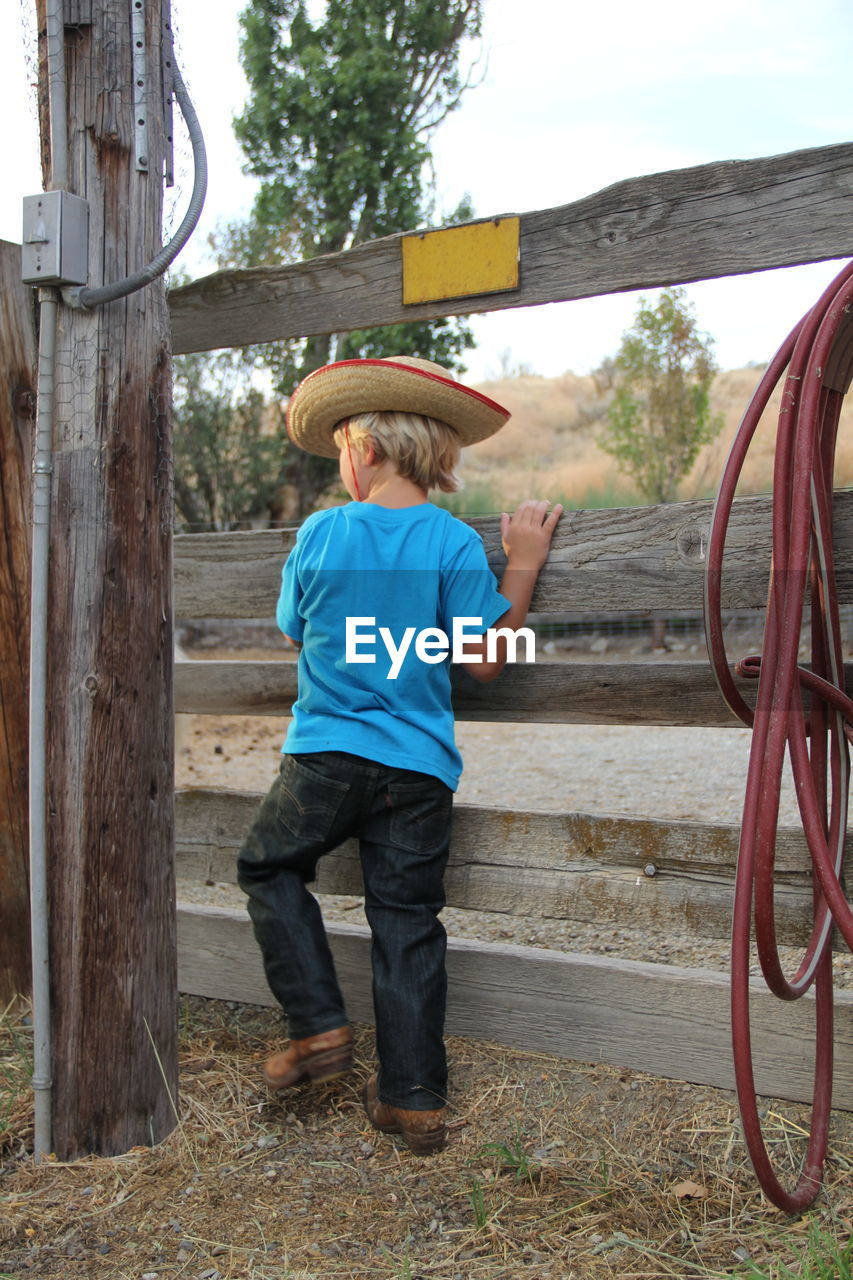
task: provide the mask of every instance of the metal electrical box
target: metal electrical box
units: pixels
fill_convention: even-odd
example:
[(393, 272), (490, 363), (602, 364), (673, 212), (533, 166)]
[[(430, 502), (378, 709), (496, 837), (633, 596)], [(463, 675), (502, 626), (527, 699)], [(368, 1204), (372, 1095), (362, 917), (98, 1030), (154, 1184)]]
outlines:
[(86, 284), (88, 280), (88, 203), (84, 199), (62, 190), (55, 190), (23, 198), (22, 280), (27, 284), (46, 285)]

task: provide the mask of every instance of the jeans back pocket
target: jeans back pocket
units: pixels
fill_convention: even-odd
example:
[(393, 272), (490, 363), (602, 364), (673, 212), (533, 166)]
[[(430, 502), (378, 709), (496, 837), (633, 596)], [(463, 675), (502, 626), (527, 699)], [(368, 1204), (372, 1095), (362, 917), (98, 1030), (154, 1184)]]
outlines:
[(387, 787), (391, 812), (389, 833), (391, 844), (413, 853), (433, 854), (449, 843), (452, 808), (452, 791), (441, 782), (435, 780), (430, 783), (392, 783)]
[(282, 826), (298, 839), (321, 844), (328, 841), (333, 831), (343, 802), (350, 790), (350, 783), (327, 775), (319, 764), (315, 766), (296, 756), (286, 756), (281, 769), (277, 817)]

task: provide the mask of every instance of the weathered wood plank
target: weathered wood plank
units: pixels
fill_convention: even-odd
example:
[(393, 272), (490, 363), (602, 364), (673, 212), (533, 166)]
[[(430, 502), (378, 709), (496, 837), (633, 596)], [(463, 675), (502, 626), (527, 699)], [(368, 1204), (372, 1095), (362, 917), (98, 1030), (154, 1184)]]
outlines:
[[(724, 939), (730, 936), (739, 828), (734, 826), (550, 812), (524, 812), (460, 804), (454, 807), (453, 841), (445, 882), (449, 907), (618, 927), (623, 924), (707, 939)], [(176, 793), (176, 850), (178, 878), (188, 882), (235, 883), (236, 855), (263, 795), (198, 789)], [(804, 945), (810, 930), (812, 893), (808, 857), (802, 833), (793, 829), (780, 832), (777, 854), (777, 929), (784, 945)], [(362, 895), (362, 883), (357, 844), (351, 840), (321, 860), (314, 888), (320, 894)], [(649, 864), (655, 869), (652, 878), (644, 873)]]
[[(88, 310), (63, 308), (57, 337), (48, 675), (48, 856), (50, 908), (53, 1150), (62, 1161), (88, 1154), (116, 1155), (138, 1144), (159, 1142), (177, 1123), (172, 1099), (177, 1078), (177, 1017), (173, 864), (172, 529), (171, 373), (164, 283), (156, 280), (133, 298)], [(69, 188), (89, 201), (90, 286), (109, 285), (150, 261), (162, 243), (162, 185), (135, 165), (133, 139), (131, 7), (123, 0), (98, 0), (86, 37), (67, 41)], [(150, 102), (161, 100), (163, 66), (158, 52), (168, 6), (157, 0), (144, 5)], [(165, 149), (163, 112), (149, 112), (147, 152), (152, 176), (162, 172)], [(40, 89), (45, 102), (48, 70), (41, 64)], [(40, 31), (44, 31), (45, 3), (39, 0)]]
[[(662, 1076), (731, 1089), (734, 1083), (731, 1064), (728, 978), (720, 973), (456, 939), (448, 951), (449, 990), (447, 1032), (582, 1061), (602, 1061)], [(247, 916), (215, 908), (179, 907), (179, 989), (185, 993), (273, 1006)], [(757, 1049), (756, 1077), (760, 1093), (795, 1100), (810, 1099), (812, 1083), (813, 1002), (808, 998), (793, 1005), (774, 1000), (757, 980), (752, 983), (753, 1042)], [(368, 931), (354, 926), (334, 925), (328, 931), (350, 1017), (372, 1023)], [(853, 1110), (853, 995), (836, 995), (835, 1074), (834, 1106)]]
[[(454, 806), (453, 846), (449, 869), (483, 865), (508, 868), (522, 880), (529, 870), (571, 868), (583, 864), (590, 871), (622, 868), (632, 876), (652, 862), (659, 876), (686, 874), (733, 877), (737, 859), (739, 825), (538, 810), (532, 811), (459, 803)], [(260, 792), (189, 788), (176, 791), (177, 860), (182, 879), (212, 879), (222, 883), (235, 883), (234, 855), (265, 794)], [(347, 894), (361, 891), (354, 842), (322, 860), (318, 892)], [(781, 828), (777, 847), (776, 872), (789, 884), (802, 887), (808, 877), (808, 854), (800, 828)], [(517, 900), (490, 908), (517, 914), (549, 915), (548, 906), (530, 894), (530, 910), (519, 911)], [(472, 906), (460, 900), (449, 905)]]
[[(712, 502), (696, 501), (649, 507), (566, 512), (558, 526), (547, 563), (539, 577), (531, 606), (532, 612), (598, 611), (701, 610)], [(274, 614), (283, 564), (295, 538), (295, 529), (243, 533), (181, 535), (175, 539), (176, 612), (180, 618), (270, 618)], [(738, 499), (733, 506), (724, 567), (723, 602), (725, 608), (762, 608), (766, 601), (770, 556), (771, 501), (763, 496)], [(838, 491), (834, 503), (834, 530), (839, 600), (853, 602), (853, 491)], [(482, 535), (493, 570), (500, 575), (505, 561), (500, 545), (499, 519), (480, 517), (466, 521)]]
[(30, 579), (31, 457), (36, 381), (36, 355), (34, 291), (21, 283), (21, 246), (0, 240), (0, 498), (0, 753), (0, 1008), (6, 1007), (16, 994), (30, 994), (29, 876), (28, 872), (28, 714)]
[[(709, 666), (702, 662), (618, 663), (552, 662), (508, 667), (495, 683), (480, 685), (460, 669), (454, 671), (453, 711), (459, 721), (526, 721), (548, 723), (662, 725), (739, 727), (741, 722), (734, 717), (722, 699)], [(195, 661), (177, 664), (175, 672), (175, 699), (178, 712), (224, 715), (289, 715), (296, 693), (297, 668), (294, 662)], [(735, 681), (749, 702), (755, 700), (756, 681)], [(853, 666), (847, 668), (848, 690), (853, 689)]]
[(211, 617), (230, 618), (273, 618), (281, 583), (282, 568), (295, 540), (295, 529), (282, 530), (225, 534), (180, 534), (174, 538), (174, 583), (176, 616), (182, 619)]
[(629, 179), (571, 204), (521, 215), (521, 285), (517, 290), (403, 307), (400, 236), (391, 236), (350, 250), (290, 266), (222, 271), (171, 292), (169, 301), (175, 351), (197, 351), (453, 315), (512, 308), (743, 273), (846, 256), (850, 249), (848, 202), (853, 180), (853, 148), (846, 144), (745, 161), (728, 161)]

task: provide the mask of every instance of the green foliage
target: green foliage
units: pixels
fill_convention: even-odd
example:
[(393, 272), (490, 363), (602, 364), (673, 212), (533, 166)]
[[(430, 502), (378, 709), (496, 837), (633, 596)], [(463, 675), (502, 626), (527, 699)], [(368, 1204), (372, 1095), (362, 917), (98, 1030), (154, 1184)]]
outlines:
[(339, 336), (335, 350), (335, 359), (378, 358), (390, 355), (408, 355), (431, 359), (447, 368), (465, 371), (459, 359), (462, 346), (471, 346), (473, 340), (466, 326), (461, 325), (458, 318), (440, 318), (432, 321), (424, 321), (355, 331)]
[(842, 1244), (813, 1217), (809, 1220), (807, 1244), (792, 1268), (781, 1262), (771, 1263), (768, 1269), (749, 1263), (746, 1269), (737, 1273), (744, 1280), (842, 1280), (853, 1280), (853, 1239), (848, 1237)]
[[(453, 493), (435, 493), (431, 495), (431, 501), (455, 515), (465, 517), (495, 515), (506, 509), (513, 509), (516, 500), (505, 498), (487, 483), (478, 482)], [(566, 511), (576, 510), (611, 509), (638, 505), (639, 497), (636, 491), (610, 485), (602, 488), (591, 487), (578, 496), (570, 498), (561, 492), (547, 491), (543, 495), (553, 502), (560, 502)]]
[[(284, 263), (347, 249), (364, 240), (421, 226), (433, 213), (426, 176), (431, 132), (457, 104), (467, 85), (459, 69), (459, 43), (480, 33), (482, 0), (328, 0), (319, 19), (310, 18), (305, 0), (250, 0), (243, 14), (241, 55), (249, 86), (246, 110), (234, 126), (247, 158), (246, 170), (262, 180), (250, 220), (223, 226), (212, 243), (220, 269)], [(414, 353), (458, 370), (462, 350), (473, 343), (469, 328), (457, 318), (269, 344), (234, 354), (186, 357), (176, 361), (176, 504), (181, 518), (193, 528), (229, 529), (265, 512), (288, 519), (304, 516), (335, 477), (335, 463), (298, 451), (288, 442), (277, 403), (287, 398), (300, 378), (329, 360)], [(253, 375), (261, 371), (272, 390), (273, 405), (265, 405)], [(467, 199), (445, 220), (462, 221), (474, 216)]]
[(568, 498), (561, 494), (554, 495), (553, 501), (560, 501), (566, 510), (615, 509), (641, 505), (640, 495), (634, 490), (623, 486), (610, 483), (602, 486), (591, 486), (577, 496)]
[(615, 458), (621, 470), (630, 476), (646, 501), (660, 503), (676, 500), (680, 483), (691, 470), (702, 446), (715, 438), (722, 427), (722, 416), (711, 414), (710, 389), (716, 371), (711, 337), (699, 331), (693, 310), (682, 287), (663, 290), (654, 306), (642, 298), (632, 326), (624, 335), (618, 354), (598, 371), (598, 380), (612, 387), (607, 426), (600, 439), (601, 447)]
[(430, 500), (436, 505), (458, 516), (478, 516), (499, 514), (501, 510), (500, 499), (488, 485), (476, 485), (472, 487), (466, 487), (453, 493), (435, 492), (430, 495)]
[[(250, 0), (242, 16), (241, 58), (250, 90), (245, 110), (234, 126), (246, 157), (246, 171), (262, 180), (249, 222), (224, 227), (214, 245), (220, 267), (240, 267), (292, 262), (347, 249), (372, 238), (417, 228), (435, 216), (428, 176), (430, 135), (469, 87), (459, 67), (460, 43), (480, 34), (482, 0), (329, 0), (315, 19), (305, 0)], [(285, 399), (303, 376), (333, 359), (416, 354), (459, 370), (462, 351), (474, 342), (466, 322), (456, 317), (269, 345), (256, 357), (269, 372), (275, 397)], [(303, 515), (335, 475), (334, 462), (304, 459), (284, 440), (279, 481), (300, 494)], [(474, 216), (467, 198), (443, 222), (460, 222)]]
[(483, 1186), (479, 1180), (474, 1179), (469, 1192), (469, 1197), (476, 1226), (478, 1230), (484, 1229), (488, 1220), (488, 1213)]
[(491, 1142), (484, 1144), (477, 1154), (478, 1160), (492, 1157), (496, 1160), (500, 1174), (512, 1172), (516, 1180), (524, 1180), (532, 1184), (541, 1172), (537, 1163), (527, 1154), (520, 1131), (517, 1126), (514, 1135), (505, 1142)]
[(423, 170), (429, 158), (428, 136), (458, 103), (465, 87), (459, 71), (459, 43), (480, 33), (482, 0), (329, 0), (316, 24), (309, 18), (305, 0), (251, 0), (242, 17), (241, 56), (251, 93), (244, 113), (234, 126), (247, 157), (247, 171), (264, 180), (255, 211), (257, 222), (266, 228), (292, 228), (303, 257), (335, 252), (368, 239), (415, 227), (423, 212)]
[(250, 368), (241, 352), (226, 352), (212, 357), (197, 355), (176, 357), (174, 364), (175, 409), (174, 424), (175, 496), (177, 517), (193, 530), (220, 531), (243, 527), (254, 517), (266, 513), (277, 489), (284, 433), (281, 411), (265, 404), (262, 392), (249, 384)]

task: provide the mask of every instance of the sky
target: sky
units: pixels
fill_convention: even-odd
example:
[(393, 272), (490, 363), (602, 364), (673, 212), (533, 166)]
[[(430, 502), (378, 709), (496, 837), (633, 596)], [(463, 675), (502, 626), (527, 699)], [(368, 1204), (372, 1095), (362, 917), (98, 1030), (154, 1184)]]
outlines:
[[(579, 5), (570, 0), (486, 0), (483, 39), (462, 52), (476, 62), (474, 86), (434, 135), (432, 145), (439, 211), (452, 209), (466, 193), (479, 217), (525, 212), (569, 203), (626, 178), (721, 160), (744, 159), (848, 141), (853, 131), (853, 101), (849, 71), (853, 58), (853, 15), (844, 0), (790, 0), (720, 0), (711, 5), (690, 5), (681, 0), (610, 0), (606, 6)], [(241, 155), (230, 124), (244, 104), (246, 88), (238, 57), (238, 16), (244, 0), (172, 0), (179, 61), (205, 133), (211, 177), (202, 223), (178, 263), (196, 277), (213, 270), (206, 239), (219, 223), (240, 218), (250, 209), (256, 183), (241, 173)], [(472, 381), (522, 367), (545, 376), (588, 372), (615, 351), (637, 308), (638, 294), (620, 295), (489, 314), (472, 322), (479, 347), (465, 356)], [(715, 339), (717, 361), (724, 369), (767, 360), (838, 269), (838, 264), (819, 264), (687, 286), (700, 326)], [(20, 199), (41, 189), (33, 92), (33, 0), (6, 0), (0, 6), (0, 102), (6, 122), (0, 202), (0, 239), (20, 240)], [(177, 156), (179, 181), (171, 217), (180, 219), (191, 185), (189, 147), (184, 141)]]

